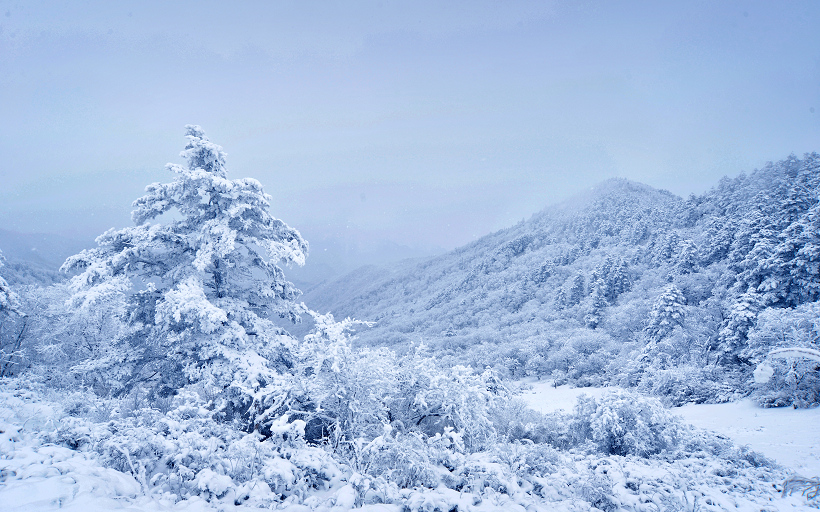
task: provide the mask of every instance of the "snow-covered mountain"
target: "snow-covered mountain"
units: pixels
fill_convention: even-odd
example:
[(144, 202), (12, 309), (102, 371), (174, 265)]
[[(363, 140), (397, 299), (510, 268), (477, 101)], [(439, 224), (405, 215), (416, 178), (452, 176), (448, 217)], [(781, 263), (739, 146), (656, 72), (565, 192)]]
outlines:
[(63, 237), (59, 235), (39, 233), (21, 233), (0, 229), (0, 244), (5, 260), (4, 276), (9, 283), (14, 285), (31, 284), (49, 284), (65, 278), (57, 271), (67, 257), (77, 253), (93, 244), (93, 240), (84, 241)]
[(372, 266), (359, 269), (338, 280), (314, 288), (303, 296), (307, 305), (321, 311), (329, 310), (338, 316), (352, 316), (378, 322), (374, 328), (360, 334), (361, 339), (371, 343), (394, 344), (415, 340), (461, 342), (500, 342), (504, 327), (517, 329), (523, 326), (532, 334), (554, 321), (562, 308), (558, 304), (560, 292), (569, 293), (572, 279), (579, 273), (585, 277), (584, 296), (591, 275), (609, 256), (628, 267), (640, 248), (677, 225), (685, 206), (683, 200), (667, 192), (622, 179), (613, 179), (599, 185), (584, 195), (546, 209), (524, 222), (489, 235), (444, 255), (409, 266), (389, 268)]
[(636, 373), (686, 364), (703, 367), (720, 359), (740, 372), (739, 383), (760, 356), (757, 317), (767, 310), (806, 307), (818, 299), (818, 183), (820, 179), (820, 156), (813, 154), (800, 159), (792, 157), (734, 179), (726, 178), (705, 194), (684, 199), (649, 186), (620, 179), (608, 180), (583, 195), (544, 210), (526, 221), (487, 236), (444, 255), (408, 267), (362, 269), (308, 291), (303, 300), (314, 309), (376, 322), (372, 328), (359, 331), (360, 344), (404, 347), (411, 343), (427, 343), (444, 358), (482, 368), (489, 365), (513, 375), (551, 375), (579, 383), (634, 382)]

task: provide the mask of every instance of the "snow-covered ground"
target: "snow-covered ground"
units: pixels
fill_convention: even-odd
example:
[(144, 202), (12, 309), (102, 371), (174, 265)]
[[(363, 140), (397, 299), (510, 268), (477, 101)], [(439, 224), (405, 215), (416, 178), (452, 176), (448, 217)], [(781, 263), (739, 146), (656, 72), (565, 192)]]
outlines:
[(520, 397), (533, 409), (543, 413), (548, 413), (563, 410), (567, 412), (571, 412), (575, 404), (577, 397), (583, 394), (595, 397), (599, 397), (605, 392), (607, 388), (572, 388), (566, 385), (554, 387), (552, 380), (546, 380), (534, 381), (528, 380), (521, 383), (523, 392), (522, 390)]
[[(748, 398), (740, 401), (721, 404), (690, 404), (674, 409), (674, 413), (682, 417), (687, 422), (697, 427), (713, 431), (729, 438), (739, 445), (745, 445), (791, 469), (797, 474), (808, 477), (820, 476), (820, 409), (761, 408)], [(599, 398), (607, 388), (571, 388), (565, 385), (553, 388), (552, 381), (529, 381), (524, 383), (524, 389), (520, 396), (530, 407), (540, 412), (547, 413), (559, 410), (571, 411), (578, 396), (584, 394)]]
[[(772, 485), (783, 481), (785, 474), (778, 468), (738, 466), (735, 453), (725, 460), (701, 453), (671, 460), (585, 454), (562, 456), (548, 450), (558, 467), (548, 477), (539, 480), (544, 486), (542, 502), (532, 502), (526, 507), (492, 490), (477, 501), (474, 496), (443, 487), (435, 489), (407, 489), (405, 504), (370, 504), (356, 509), (351, 484), (323, 491), (301, 503), (271, 502), (270, 506), (279, 510), (345, 512), (355, 509), (365, 512), (433, 511), (440, 503), (458, 503), (458, 511), (490, 512), (534, 510), (593, 511), (590, 499), (581, 500), (567, 489), (604, 489), (609, 497), (601, 502), (604, 510), (703, 510), (713, 512), (735, 509), (742, 512), (812, 510), (800, 494), (782, 498)], [(195, 496), (183, 499), (154, 490), (141, 470), (127, 474), (103, 466), (93, 452), (76, 451), (63, 446), (42, 442), (35, 431), (54, 429), (60, 413), (43, 400), (26, 401), (0, 392), (0, 512), (14, 512), (66, 509), (79, 511), (126, 510), (145, 512), (209, 512), (219, 510), (255, 510), (251, 503), (235, 505), (230, 493), (224, 498), (208, 500)], [(816, 475), (820, 410), (760, 409), (747, 401), (733, 404), (689, 406), (675, 410), (689, 422), (721, 433), (796, 469), (805, 476)], [(529, 382), (521, 397), (535, 409), (545, 412), (573, 408), (577, 396), (583, 393), (594, 396), (602, 395), (607, 389), (552, 387), (549, 382)], [(212, 484), (199, 478), (202, 491), (212, 489)], [(250, 494), (261, 496), (271, 491), (260, 488)], [(205, 470), (211, 477), (221, 478), (212, 471)]]
[[(115, 510), (135, 512), (210, 512), (226, 510), (224, 501), (209, 502), (197, 496), (178, 501), (171, 495), (154, 495), (145, 492), (146, 486), (130, 475), (102, 466), (92, 456), (60, 446), (38, 444), (32, 436), (19, 432), (17, 428), (2, 421), (4, 411), (0, 410), (0, 512), (38, 512), (56, 510), (65, 510), (79, 512), (99, 512)], [(345, 512), (353, 507), (353, 498), (347, 498), (350, 490), (343, 486), (329, 501), (335, 505), (317, 509), (338, 512)], [(393, 505), (367, 505), (357, 509), (363, 512), (398, 512), (400, 507)], [(310, 512), (311, 508), (301, 505), (292, 505), (284, 509), (293, 512)], [(259, 509), (235, 504), (229, 508), (238, 512)]]
[(691, 404), (675, 409), (675, 413), (680, 415), (688, 422), (698, 427), (711, 430), (728, 437), (740, 445), (746, 445), (785, 466), (806, 477), (820, 476), (820, 408), (807, 409), (779, 408), (761, 408), (748, 398), (740, 401), (723, 404)]

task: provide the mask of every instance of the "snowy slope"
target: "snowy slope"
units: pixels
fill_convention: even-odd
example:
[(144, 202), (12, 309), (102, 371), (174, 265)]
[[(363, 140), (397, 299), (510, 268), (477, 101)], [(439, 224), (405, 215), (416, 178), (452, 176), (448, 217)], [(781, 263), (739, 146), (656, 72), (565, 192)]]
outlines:
[(398, 271), (367, 269), (313, 289), (303, 297), (307, 306), (375, 323), (358, 333), (360, 344), (388, 346), (403, 351), (412, 345), (427, 344), (446, 365), (462, 364), (477, 369), (492, 368), (504, 378), (547, 377), (582, 387), (610, 385), (637, 386), (641, 392), (665, 397), (673, 404), (731, 401), (750, 394), (761, 403), (806, 406), (820, 402), (815, 369), (800, 368), (799, 386), (787, 392), (780, 381), (766, 388), (752, 386), (751, 372), (769, 350), (792, 345), (816, 349), (817, 336), (810, 333), (812, 306), (820, 297), (818, 258), (820, 215), (820, 155), (812, 154), (800, 159), (793, 156), (734, 179), (723, 179), (710, 192), (684, 200), (667, 192), (624, 180), (608, 180), (584, 195), (545, 210), (524, 221), (441, 256)]
[(376, 322), (374, 327), (359, 334), (364, 344), (393, 345), (422, 340), (426, 343), (457, 352), (459, 347), (484, 343), (499, 343), (514, 336), (519, 342), (539, 336), (554, 322), (567, 316), (553, 308), (557, 291), (579, 272), (589, 275), (610, 254), (632, 259), (637, 245), (670, 228), (676, 223), (684, 201), (670, 193), (625, 180), (617, 179), (604, 182), (583, 196), (546, 209), (526, 221), (489, 235), (444, 255), (403, 268), (385, 269), (366, 268), (309, 290), (303, 298), (306, 304), (323, 312), (329, 310), (337, 317), (349, 316)]

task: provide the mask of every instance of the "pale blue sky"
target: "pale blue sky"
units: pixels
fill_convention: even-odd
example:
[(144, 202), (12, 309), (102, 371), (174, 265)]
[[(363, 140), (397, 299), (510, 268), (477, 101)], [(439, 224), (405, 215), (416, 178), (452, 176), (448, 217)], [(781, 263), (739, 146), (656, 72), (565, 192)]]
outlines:
[(820, 149), (820, 2), (432, 2), (51, 2), (0, 0), (0, 227), (20, 231), (55, 232), (84, 237), (129, 224), (130, 204), (151, 181), (169, 181), (163, 164), (179, 160), (185, 123), (201, 124), (212, 140), (225, 148), (232, 177), (257, 177), (274, 198), (273, 214), (300, 230), (320, 249), (324, 239), (349, 236), (365, 241), (386, 240), (411, 246), (452, 248), (529, 216), (545, 206), (612, 176), (626, 177), (682, 195), (703, 192), (723, 177), (787, 156)]

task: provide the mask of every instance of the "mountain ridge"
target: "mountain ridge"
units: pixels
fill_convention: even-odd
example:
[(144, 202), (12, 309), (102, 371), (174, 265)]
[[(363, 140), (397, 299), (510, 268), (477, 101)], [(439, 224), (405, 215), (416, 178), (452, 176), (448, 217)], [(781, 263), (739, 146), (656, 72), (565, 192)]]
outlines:
[[(384, 270), (379, 279), (371, 282), (358, 293), (351, 296), (349, 283), (356, 278), (357, 270), (327, 285), (317, 287), (305, 294), (304, 301), (310, 306), (317, 305), (343, 316), (357, 315), (364, 320), (384, 321), (386, 312), (380, 311), (372, 317), (366, 316), (375, 310), (367, 304), (375, 299), (389, 301), (389, 296), (415, 298), (413, 312), (419, 306), (428, 311), (438, 303), (449, 301), (448, 296), (457, 290), (464, 291), (472, 288), (469, 283), (478, 276), (503, 272), (505, 265), (512, 259), (518, 259), (529, 252), (531, 260), (534, 250), (539, 253), (538, 270), (547, 259), (557, 259), (568, 263), (578, 257), (569, 246), (564, 247), (559, 238), (577, 238), (581, 236), (578, 211), (587, 212), (583, 223), (592, 222), (597, 225), (608, 220), (612, 226), (599, 228), (606, 238), (616, 237), (627, 228), (635, 227), (635, 223), (627, 220), (635, 217), (652, 216), (657, 212), (683, 203), (682, 199), (668, 192), (620, 178), (615, 178), (603, 182), (586, 193), (557, 204), (548, 206), (527, 219), (512, 226), (489, 234), (443, 255), (425, 260), (407, 271), (421, 275), (438, 266), (444, 267), (435, 271), (437, 276), (422, 285), (399, 271)], [(608, 208), (621, 208), (627, 215), (604, 219), (595, 214), (603, 204), (609, 204)], [(644, 240), (648, 235), (645, 226), (638, 224), (638, 231), (624, 234), (630, 240)], [(441, 282), (445, 275), (460, 276), (457, 283), (451, 283), (442, 290)], [(344, 302), (333, 300), (338, 294), (333, 288), (347, 288)], [(632, 207), (626, 204), (620, 206), (625, 191), (632, 193)], [(581, 250), (593, 250), (602, 240), (590, 240)], [(435, 296), (422, 301), (423, 290), (437, 290)], [(398, 294), (392, 293), (401, 287)], [(375, 270), (369, 269), (371, 276)]]
[(747, 390), (752, 371), (774, 341), (765, 337), (773, 322), (803, 322), (820, 295), (820, 154), (790, 157), (734, 178), (723, 178), (706, 193), (684, 199), (667, 191), (622, 179), (610, 179), (574, 198), (547, 207), (523, 221), (434, 258), (392, 272), (369, 269), (313, 289), (303, 298), (308, 307), (317, 304), (334, 315), (376, 322), (372, 327), (359, 329), (357, 343), (406, 350), (424, 343), (446, 363), (493, 368), (507, 376), (547, 376), (581, 385), (641, 385), (657, 395), (676, 394), (675, 400), (727, 400), (740, 390)]

